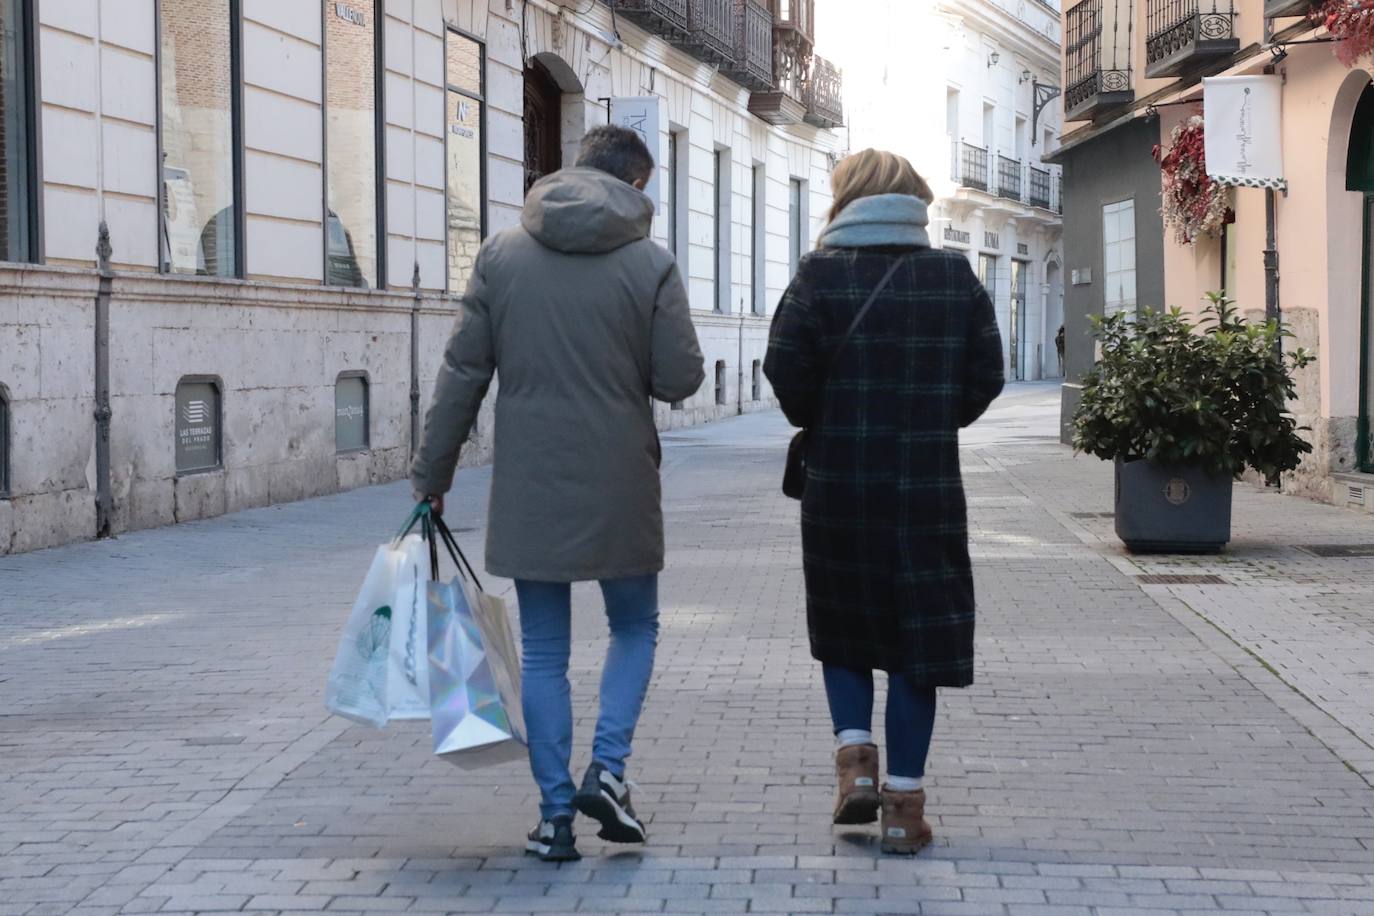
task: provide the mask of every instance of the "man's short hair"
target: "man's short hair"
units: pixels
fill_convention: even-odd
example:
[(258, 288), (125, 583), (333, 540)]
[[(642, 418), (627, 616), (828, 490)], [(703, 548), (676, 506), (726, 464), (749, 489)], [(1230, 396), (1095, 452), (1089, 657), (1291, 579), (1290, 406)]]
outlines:
[(606, 172), (630, 184), (650, 178), (655, 167), (655, 160), (638, 133), (628, 128), (611, 125), (603, 125), (588, 131), (582, 141), (576, 165), (580, 167), (590, 167)]

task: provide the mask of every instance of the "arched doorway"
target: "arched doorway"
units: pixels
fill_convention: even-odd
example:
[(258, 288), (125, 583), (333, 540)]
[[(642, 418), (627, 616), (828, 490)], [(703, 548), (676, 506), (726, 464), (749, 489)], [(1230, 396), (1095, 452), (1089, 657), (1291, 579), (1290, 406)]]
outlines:
[(1361, 471), (1374, 472), (1374, 424), (1370, 415), (1374, 412), (1374, 87), (1366, 87), (1359, 100), (1353, 118), (1347, 158), (1346, 189), (1363, 195), (1362, 287), (1360, 329), (1360, 393), (1357, 441), (1357, 458)]
[(562, 91), (547, 67), (539, 61), (531, 61), (524, 73), (524, 95), (525, 171), (524, 188), (526, 195), (536, 181), (562, 167)]
[(1047, 378), (1059, 378), (1064, 376), (1063, 359), (1060, 350), (1063, 339), (1059, 335), (1065, 324), (1061, 265), (1055, 260), (1046, 262), (1046, 292), (1044, 338), (1048, 343), (1044, 360), (1043, 375)]

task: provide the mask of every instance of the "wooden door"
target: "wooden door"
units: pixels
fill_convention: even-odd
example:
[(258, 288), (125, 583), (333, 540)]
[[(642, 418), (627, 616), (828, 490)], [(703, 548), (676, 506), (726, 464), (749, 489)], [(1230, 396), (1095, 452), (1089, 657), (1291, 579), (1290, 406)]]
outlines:
[(548, 70), (536, 61), (524, 73), (525, 188), (526, 195), (536, 181), (562, 167), (561, 120), (561, 91)]

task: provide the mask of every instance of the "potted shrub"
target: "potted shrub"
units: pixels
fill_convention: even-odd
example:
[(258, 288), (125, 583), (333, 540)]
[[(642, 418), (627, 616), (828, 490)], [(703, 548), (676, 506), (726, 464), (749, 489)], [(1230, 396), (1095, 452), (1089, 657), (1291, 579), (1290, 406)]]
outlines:
[(1218, 552), (1230, 539), (1232, 481), (1249, 467), (1270, 480), (1295, 468), (1310, 450), (1287, 406), (1296, 395), (1293, 372), (1314, 360), (1304, 349), (1283, 355), (1280, 344), (1287, 333), (1275, 321), (1261, 326), (1243, 321), (1232, 301), (1213, 293), (1201, 318), (1196, 320), (1177, 309), (1165, 313), (1148, 311), (1138, 318), (1121, 314), (1097, 322), (1102, 358), (1084, 377), (1082, 400), (1073, 418), (1075, 450), (1116, 462), (1116, 533), (1132, 552)]

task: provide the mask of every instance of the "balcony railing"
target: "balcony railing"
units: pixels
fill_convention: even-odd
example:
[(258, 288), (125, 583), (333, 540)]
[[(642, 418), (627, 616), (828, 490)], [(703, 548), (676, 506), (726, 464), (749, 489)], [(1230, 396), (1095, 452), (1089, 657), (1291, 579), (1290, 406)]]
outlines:
[[(1107, 111), (1130, 103), (1134, 97), (1129, 40), (1132, 12), (1132, 0), (1083, 0), (1066, 13), (1066, 37), (1064, 53), (1066, 65), (1065, 116), (1067, 120), (1090, 120)], [(1104, 34), (1108, 38), (1104, 48)]]
[(809, 114), (804, 98), (813, 63), (814, 0), (767, 0), (774, 22), (771, 90), (757, 91), (751, 96), (749, 108), (752, 113), (771, 124), (784, 125), (800, 123)]
[(958, 183), (963, 186), (983, 191), (989, 191), (989, 152), (985, 149), (961, 142), (958, 146), (959, 154), (958, 162), (959, 166)]
[(758, 0), (734, 0), (736, 6), (735, 51), (733, 62), (724, 69), (725, 74), (750, 90), (767, 90), (773, 86), (773, 20), (771, 11)]
[(1049, 171), (1031, 165), (1029, 169), (1029, 202), (1031, 206), (1049, 210), (1051, 205), (1051, 175)]
[(997, 175), (998, 179), (997, 192), (998, 196), (1005, 199), (1019, 201), (1023, 201), (1022, 178), (1022, 162), (999, 155), (997, 159)]
[(811, 71), (803, 87), (803, 98), (807, 112), (804, 118), (807, 122), (820, 127), (833, 129), (844, 124), (841, 71), (830, 62), (818, 56), (813, 56)]
[(735, 0), (688, 0), (688, 35), (684, 44), (705, 61), (725, 66), (733, 63), (735, 52)]
[(778, 30), (796, 32), (800, 38), (809, 43), (814, 43), (815, 33), (815, 0), (768, 0)]
[(1239, 50), (1239, 40), (1235, 37), (1234, 24), (1236, 15), (1232, 0), (1147, 0), (1146, 76), (1150, 78), (1176, 76), (1205, 68), (1209, 62), (1228, 57)]
[(681, 41), (688, 36), (689, 0), (611, 0), (611, 4), (615, 10), (649, 31), (673, 41)]
[(1055, 184), (1054, 208), (1057, 213), (1062, 216), (1064, 212), (1063, 185), (1063, 178), (1061, 174), (1055, 176), (1054, 186)]

